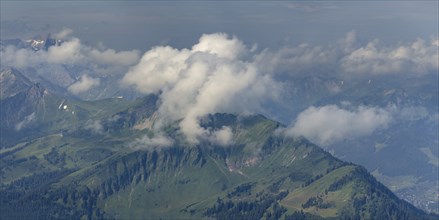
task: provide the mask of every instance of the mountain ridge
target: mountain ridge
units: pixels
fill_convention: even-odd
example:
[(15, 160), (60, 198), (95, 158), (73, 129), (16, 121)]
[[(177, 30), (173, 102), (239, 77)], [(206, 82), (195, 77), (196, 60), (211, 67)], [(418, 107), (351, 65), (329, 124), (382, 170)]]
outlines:
[[(77, 122), (76, 126), (69, 125), (71, 119), (66, 119), (58, 128), (46, 127), (44, 132), (28, 140), (24, 139), (0, 151), (1, 177), (2, 218), (25, 218), (33, 216), (40, 218), (53, 218), (62, 217), (97, 219), (120, 218), (236, 218), (245, 217), (285, 219), (301, 216), (308, 218), (377, 218), (424, 219), (433, 218), (398, 198), (361, 167), (340, 160), (303, 138), (287, 138), (276, 132), (282, 125), (261, 115), (250, 115), (244, 116), (222, 113), (209, 115), (201, 120), (201, 126), (213, 130), (226, 126), (232, 130), (234, 141), (230, 146), (220, 146), (207, 140), (195, 145), (187, 145), (176, 124), (164, 129), (167, 135), (175, 139), (172, 146), (151, 148), (141, 141), (133, 148), (132, 142), (145, 136), (154, 137), (155, 131), (146, 127), (140, 129), (134, 127), (154, 117), (158, 101), (156, 96), (148, 96), (133, 102), (117, 99), (89, 102), (76, 101), (58, 98), (50, 104), (63, 119), (67, 115)], [(25, 92), (24, 100), (31, 100), (37, 107), (50, 93), (37, 84)], [(30, 198), (34, 199), (32, 203), (25, 203)], [(36, 120), (36, 125), (40, 125), (41, 121)], [(22, 207), (21, 212), (15, 207)]]

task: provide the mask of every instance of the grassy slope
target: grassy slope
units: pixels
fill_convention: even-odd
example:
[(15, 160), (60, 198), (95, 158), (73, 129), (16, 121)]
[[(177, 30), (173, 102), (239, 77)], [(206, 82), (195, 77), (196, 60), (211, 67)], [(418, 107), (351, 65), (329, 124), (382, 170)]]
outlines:
[[(18, 179), (38, 173), (44, 173), (64, 169), (71, 169), (75, 171), (51, 183), (49, 194), (58, 190), (74, 190), (84, 188), (95, 192), (96, 206), (111, 216), (124, 219), (141, 218), (201, 218), (205, 210), (215, 204), (217, 198), (228, 199), (235, 202), (244, 201), (254, 201), (262, 195), (276, 195), (281, 192), (290, 192), (279, 203), (288, 209), (287, 214), (300, 210), (325, 217), (336, 217), (345, 209), (350, 209), (351, 200), (362, 186), (351, 181), (334, 191), (326, 192), (331, 185), (353, 171), (356, 166), (345, 164), (304, 139), (285, 139), (272, 134), (280, 125), (260, 116), (244, 117), (230, 117), (222, 115), (217, 118), (227, 118), (225, 126), (231, 126), (235, 136), (235, 146), (224, 148), (212, 146), (191, 146), (167, 148), (157, 152), (135, 150), (127, 147), (129, 142), (148, 131), (135, 131), (128, 126), (115, 133), (95, 134), (84, 135), (80, 132), (74, 132), (63, 135), (53, 134), (30, 141), (21, 143), (9, 149), (2, 149), (0, 162), (2, 166), (1, 173), (2, 183), (6, 184)], [(97, 107), (91, 103), (80, 104), (96, 119), (105, 120), (105, 116), (117, 114), (123, 108), (123, 103), (116, 104), (118, 100), (108, 100), (100, 103)], [(329, 208), (320, 208), (313, 206), (306, 208), (301, 207), (312, 197), (322, 198), (323, 202), (331, 204)], [(57, 202), (70, 208), (79, 208), (85, 201), (74, 199), (68, 199), (63, 203), (59, 198)], [(243, 193), (235, 193), (237, 188), (250, 184), (250, 188)], [(129, 125), (131, 116), (127, 116), (121, 123)], [(212, 124), (222, 125), (221, 121), (214, 118)], [(363, 184), (369, 184), (366, 179)], [(145, 102), (141, 100), (137, 104)], [(123, 110), (129, 112), (135, 110)]]

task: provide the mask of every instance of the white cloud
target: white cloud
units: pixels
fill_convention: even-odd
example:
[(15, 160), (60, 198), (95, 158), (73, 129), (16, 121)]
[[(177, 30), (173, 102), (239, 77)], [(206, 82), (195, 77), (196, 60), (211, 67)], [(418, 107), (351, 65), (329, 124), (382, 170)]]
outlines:
[(84, 128), (93, 132), (97, 134), (104, 134), (104, 128), (100, 121), (98, 120), (90, 120), (85, 124)]
[(37, 54), (41, 55), (44, 60), (42, 60), (42, 62), (46, 61), (49, 63), (60, 64), (69, 63), (73, 63), (78, 61), (83, 58), (84, 58), (84, 56), (81, 52), (81, 47), (82, 47), (79, 39), (75, 38), (72, 39), (72, 40), (64, 42), (60, 46), (56, 46), (50, 47), (49, 48), (47, 52), (43, 50), (38, 51)]
[(137, 139), (129, 145), (131, 146), (130, 147), (135, 149), (154, 150), (158, 150), (163, 148), (166, 147), (172, 146), (173, 142), (173, 140), (166, 136), (160, 133), (155, 133), (153, 137), (150, 137), (146, 135), (142, 137)]
[(340, 46), (342, 51), (346, 53), (349, 53), (353, 51), (351, 50), (354, 50), (355, 45), (357, 42), (357, 34), (355, 30), (352, 30), (347, 33), (344, 38), (343, 38), (338, 42)]
[(140, 57), (140, 52), (136, 50), (130, 51), (124, 51), (116, 52), (115, 50), (111, 49), (107, 49), (103, 51), (102, 51), (95, 49), (91, 49), (90, 52), (90, 57), (96, 62), (100, 64), (109, 65), (115, 65), (128, 66), (133, 65), (138, 62), (138, 61)]
[(268, 49), (265, 50), (256, 56), (256, 63), (259, 63), (258, 67), (261, 71), (272, 72), (283, 77), (291, 77), (315, 74), (331, 75), (335, 76), (339, 68), (339, 61), (345, 56), (355, 49), (357, 35), (355, 31), (351, 31), (346, 34), (346, 36), (340, 39), (337, 43), (323, 46), (321, 45), (311, 45), (304, 43), (295, 46), (287, 45), (276, 51), (272, 51)]
[(74, 94), (78, 94), (89, 90), (90, 89), (95, 86), (97, 86), (100, 84), (100, 80), (88, 76), (88, 75), (85, 74), (81, 76), (80, 80), (79, 80), (73, 84), (68, 87), (68, 90)]
[(190, 52), (186, 50), (179, 51), (170, 47), (157, 47), (145, 53), (138, 64), (132, 68), (130, 70), (123, 78), (123, 83), (136, 86), (136, 89), (144, 93), (154, 93), (173, 85), (178, 80), (183, 69), (187, 68), (185, 61), (188, 59)]
[(429, 42), (422, 39), (418, 39), (414, 41), (391, 46), (382, 44), (377, 40), (367, 42), (365, 46), (360, 46), (355, 31), (347, 32), (345, 37), (341, 39), (335, 44), (322, 46), (316, 45), (301, 44), (297, 46), (286, 46), (276, 51), (265, 50), (256, 57), (259, 69), (275, 73), (282, 76), (300, 76), (314, 74), (318, 74), (347, 77), (348, 76), (361, 77), (375, 75), (386, 75), (390, 74), (409, 75), (421, 75), (438, 72), (439, 68), (438, 39), (433, 39)]
[(231, 59), (235, 59), (244, 54), (246, 49), (242, 42), (235, 37), (227, 40), (228, 36), (224, 33), (217, 33), (215, 34), (203, 34), (199, 40), (199, 43), (192, 47), (192, 51), (196, 51), (205, 52), (217, 55), (218, 57)]
[(292, 1), (288, 2), (288, 0), (284, 5), (286, 8), (294, 10), (301, 11), (309, 13), (316, 12), (323, 10), (332, 10), (337, 8), (336, 6), (330, 5), (326, 5), (319, 3), (320, 4), (316, 4), (316, 2), (296, 2)]
[(319, 46), (314, 46), (306, 44), (301, 44), (296, 47), (284, 47), (277, 51), (266, 50), (255, 57), (258, 64), (258, 67), (261, 71), (272, 72), (282, 76), (302, 76), (308, 74), (320, 73), (322, 72), (326, 74), (334, 69), (336, 63), (339, 55), (334, 48), (326, 48)]
[(78, 38), (73, 38), (57, 46), (53, 46), (48, 49), (48, 51), (41, 50), (37, 52), (41, 57), (40, 63), (46, 62), (50, 64), (54, 64), (75, 63), (80, 66), (83, 65), (83, 66), (92, 67), (93, 65), (108, 66), (112, 67), (116, 66), (129, 66), (137, 63), (140, 57), (139, 51), (135, 50), (129, 51), (116, 51), (112, 49), (98, 49), (83, 45)]
[(428, 111), (425, 107), (419, 106), (410, 106), (406, 107), (403, 107), (399, 112), (399, 117), (403, 120), (407, 120), (411, 121), (420, 119), (425, 118), (429, 116), (429, 112)]
[[(274, 51), (267, 49), (260, 52), (248, 48), (236, 37), (230, 37), (223, 33), (201, 35), (198, 43), (187, 49), (178, 49), (162, 46), (153, 48), (141, 56), (138, 50), (118, 51), (100, 45), (93, 47), (85, 45), (77, 38), (69, 36), (73, 30), (65, 29), (56, 34), (56, 38), (66, 38), (61, 45), (50, 47), (47, 51), (41, 50), (36, 52), (31, 49), (21, 49), (10, 46), (1, 49), (1, 65), (25, 69), (29, 67), (36, 69), (38, 74), (55, 84), (65, 87), (69, 86), (75, 78), (85, 71), (93, 77), (105, 75), (126, 73), (123, 80), (124, 84), (132, 86), (142, 93), (156, 93), (164, 90), (163, 97), (170, 101), (163, 104), (172, 112), (177, 108), (183, 108), (184, 112), (178, 115), (183, 119), (189, 107), (185, 103), (196, 104), (202, 96), (199, 90), (214, 90), (214, 84), (223, 83), (234, 91), (228, 92), (241, 97), (241, 102), (231, 102), (239, 105), (249, 104), (253, 107), (257, 107), (251, 99), (249, 92), (242, 92), (252, 90), (261, 93), (270, 91), (295, 76), (306, 76), (314, 74), (337, 77), (351, 77), (393, 74), (402, 74), (421, 75), (439, 71), (438, 38), (428, 41), (420, 39), (407, 43), (401, 43), (395, 46), (385, 46), (374, 41), (362, 46), (357, 41), (356, 31), (348, 32), (345, 37), (330, 45), (315, 45), (301, 44), (297, 46), (287, 45), (278, 50)], [(340, 92), (341, 88), (337, 84), (326, 85), (328, 91), (332, 93)], [(182, 91), (186, 96), (179, 95), (177, 99), (169, 96)], [(241, 86), (236, 77), (242, 77), (246, 80)], [(230, 109), (222, 105), (213, 108)], [(220, 81), (215, 83), (206, 83), (214, 79)], [(226, 71), (233, 71), (228, 77)], [(72, 72), (72, 64), (77, 72)], [(251, 109), (240, 107), (234, 109)], [(227, 79), (228, 83), (220, 82)], [(276, 90), (272, 96), (277, 95)]]
[[(181, 119), (180, 128), (190, 143), (198, 143), (200, 139), (214, 134), (206, 130), (199, 125), (199, 120), (205, 115), (218, 112), (256, 112), (261, 110), (261, 103), (269, 99), (276, 99), (281, 87), (268, 75), (258, 71), (257, 66), (254, 62), (244, 59), (244, 55), (251, 53), (236, 37), (229, 38), (226, 34), (218, 34), (204, 35), (199, 39), (199, 43), (193, 46), (191, 50), (187, 49), (180, 50), (169, 47), (157, 47), (145, 53), (138, 64), (129, 70), (122, 80), (125, 85), (133, 86), (139, 91), (145, 93), (160, 93), (161, 104), (159, 108), (160, 121), (158, 125), (168, 124)], [(219, 134), (224, 139), (227, 130)]]
[(233, 142), (233, 133), (231, 128), (227, 126), (223, 126), (220, 130), (214, 131), (210, 137), (211, 137), (211, 142), (217, 144), (221, 146), (228, 146), (232, 144)]
[(325, 105), (327, 106), (317, 107), (312, 106), (300, 113), (294, 123), (284, 131), (287, 136), (303, 136), (316, 143), (322, 146), (326, 146), (344, 139), (353, 139), (369, 135), (375, 131), (382, 128), (386, 128), (392, 119), (392, 114), (384, 109), (376, 107), (370, 107), (362, 106), (350, 110), (341, 108), (335, 105)]
[(32, 113), (24, 118), (24, 119), (15, 125), (15, 129), (16, 131), (20, 131), (23, 127), (25, 127), (35, 120), (36, 116), (36, 113), (34, 112)]
[(42, 50), (36, 51), (36, 52), (29, 48), (17, 48), (13, 46), (8, 46), (0, 51), (2, 59), (1, 63), (5, 66), (10, 66), (19, 68), (28, 67), (34, 67), (38, 65), (49, 65), (56, 64), (73, 63), (78, 61), (85, 57), (81, 52), (82, 46), (79, 39), (75, 38), (70, 39), (72, 40), (66, 41), (62, 44), (58, 46), (53, 46), (48, 49), (48, 51)]
[[(296, 47), (286, 47), (276, 51), (264, 50), (258, 53), (246, 47), (239, 39), (220, 33), (201, 36), (198, 43), (190, 49), (177, 49), (167, 46), (156, 47), (145, 53), (138, 64), (131, 68), (125, 75), (122, 81), (125, 85), (134, 87), (142, 93), (156, 93), (160, 95), (159, 119), (158, 127), (180, 120), (179, 126), (189, 142), (196, 144), (203, 137), (214, 135), (200, 126), (198, 121), (205, 115), (218, 112), (245, 113), (265, 113), (266, 109), (261, 108), (261, 104), (273, 100), (278, 100), (282, 95), (285, 76), (300, 76), (312, 74), (332, 75), (336, 77), (341, 76), (364, 76), (380, 74), (425, 74), (437, 68), (437, 47), (434, 40), (429, 45), (421, 40), (396, 47), (383, 47), (375, 42), (371, 42), (365, 47), (358, 47), (356, 32), (352, 31), (335, 44), (326, 46), (314, 46), (303, 44)], [(391, 116), (379, 109), (362, 107), (353, 111), (341, 109), (333, 112), (351, 117), (348, 124), (356, 125), (363, 123), (368, 126), (359, 126), (357, 130), (353, 129), (327, 131), (311, 135), (317, 142), (325, 144), (349, 135), (356, 136), (362, 136), (374, 131), (378, 126), (386, 125)], [(331, 93), (339, 93), (342, 88), (335, 82), (322, 85)], [(354, 115), (364, 116), (377, 116), (378, 121), (374, 121), (370, 124), (359, 119), (353, 121)], [(333, 109), (329, 108), (319, 109), (322, 114)], [(304, 117), (313, 109), (309, 109), (300, 116)], [(301, 119), (297, 126), (303, 127)], [(378, 123), (379, 119), (383, 119), (383, 124)], [(295, 133), (300, 133), (296, 126)], [(344, 123), (344, 119), (337, 123)]]
[(27, 68), (29, 67), (38, 69), (43, 68), (56, 68), (60, 67), (65, 68), (65, 64), (74, 65), (77, 70), (78, 68), (87, 69), (92, 74), (107, 74), (123, 73), (127, 71), (128, 67), (138, 62), (140, 58), (140, 53), (138, 50), (120, 51), (116, 51), (113, 49), (105, 49), (102, 45), (98, 45), (97, 48), (83, 44), (78, 38), (72, 37), (68, 37), (73, 31), (69, 29), (64, 29), (55, 35), (55, 39), (63, 39), (61, 44), (49, 47), (48, 50), (42, 50), (35, 51), (30, 48), (17, 48), (14, 46), (7, 46), (1, 49), (0, 54), (2, 58), (1, 61), (1, 65), (18, 68)]
[(371, 42), (367, 44), (367, 46), (356, 49), (341, 59), (341, 67), (344, 72), (352, 74), (408, 74), (425, 74), (439, 70), (439, 62), (438, 47), (435, 43), (435, 39), (428, 43), (421, 39), (418, 39), (411, 44), (394, 47), (380, 47), (377, 42)]
[(41, 57), (37, 56), (36, 57), (34, 52), (28, 49), (19, 49), (13, 46), (8, 46), (1, 50), (0, 53), (1, 59), (0, 59), (2, 67), (3, 66), (9, 66), (17, 68), (19, 68), (31, 66), (40, 63)]
[[(162, 126), (180, 120), (180, 129), (191, 143), (197, 143), (202, 136), (215, 136), (215, 132), (207, 131), (199, 125), (199, 120), (207, 114), (219, 112), (244, 113), (266, 113), (267, 109), (261, 108), (264, 103), (278, 100), (283, 95), (285, 80), (291, 80), (290, 76), (307, 76), (313, 74), (323, 74), (328, 77), (349, 76), (363, 76), (393, 74), (425, 74), (438, 71), (438, 39), (434, 39), (429, 42), (421, 39), (408, 43), (401, 43), (396, 46), (384, 46), (375, 41), (370, 42), (363, 46), (359, 45), (355, 31), (351, 31), (335, 44), (325, 46), (302, 44), (295, 46), (286, 46), (276, 51), (264, 50), (260, 53), (248, 48), (237, 38), (221, 33), (202, 35), (197, 43), (188, 49), (178, 49), (167, 46), (159, 46), (147, 51), (141, 56), (138, 50), (126, 51), (117, 51), (99, 46), (95, 48), (83, 45), (79, 39), (70, 37), (60, 45), (51, 47), (47, 51), (41, 50), (36, 52), (29, 49), (20, 49), (9, 46), (1, 49), (1, 66), (30, 67), (38, 69), (50, 79), (58, 79), (52, 75), (61, 74), (66, 77), (59, 77), (59, 84), (67, 87), (73, 94), (80, 94), (100, 84), (97, 74), (126, 73), (122, 81), (124, 85), (133, 87), (141, 93), (157, 93), (160, 97), (159, 115), (161, 119), (155, 124)], [(75, 77), (65, 68), (66, 64), (73, 64), (80, 69), (76, 74), (84, 73), (77, 82), (71, 84)], [(334, 81), (321, 85), (333, 94), (342, 91), (342, 86)], [(67, 37), (72, 31), (66, 29), (57, 34), (57, 37)], [(360, 109), (352, 111), (341, 109), (335, 112), (358, 114)], [(412, 110), (408, 109), (403, 114), (413, 115)], [(325, 142), (324, 136), (314, 135)], [(339, 131), (342, 137), (345, 131)], [(52, 68), (44, 67), (48, 65)]]
[(81, 44), (78, 38), (74, 38), (69, 41), (65, 42), (59, 46), (54, 46), (49, 48), (48, 51), (40, 50), (36, 52), (28, 48), (21, 48), (19, 49), (13, 46), (8, 46), (2, 50), (0, 52), (2, 58), (1, 63), (4, 66), (9, 66), (19, 68), (33, 67), (41, 65), (55, 65), (67, 63), (74, 63), (79, 61), (85, 57), (81, 52)]

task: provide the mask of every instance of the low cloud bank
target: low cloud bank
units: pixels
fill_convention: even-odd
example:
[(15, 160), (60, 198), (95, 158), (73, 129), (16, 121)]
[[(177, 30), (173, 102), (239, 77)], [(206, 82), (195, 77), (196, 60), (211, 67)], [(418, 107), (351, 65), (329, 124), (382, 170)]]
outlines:
[[(6, 67), (12, 67), (25, 70), (34, 69), (37, 74), (55, 84), (65, 87), (67, 87), (76, 82), (79, 85), (85, 85), (83, 76), (78, 83), (75, 78), (82, 72), (87, 71), (89, 76), (94, 76), (94, 78), (105, 76), (125, 73), (129, 67), (137, 63), (140, 58), (140, 53), (138, 50), (118, 51), (103, 46), (95, 47), (84, 45), (78, 38), (69, 36), (74, 32), (70, 29), (65, 29), (54, 35), (57, 45), (51, 46), (46, 50), (42, 49), (36, 51), (29, 47), (24, 48), (20, 48), (13, 45), (6, 45), (0, 50), (1, 60), (1, 66)], [(84, 91), (74, 89), (70, 92), (77, 94)], [(81, 88), (92, 88), (85, 86), (81, 86)]]
[[(279, 50), (259, 49), (255, 46), (249, 47), (236, 37), (223, 33), (205, 34), (200, 37), (198, 42), (190, 48), (178, 49), (168, 46), (157, 46), (141, 55), (138, 50), (118, 51), (103, 46), (93, 47), (82, 44), (79, 39), (71, 36), (73, 30), (65, 29), (54, 35), (57, 39), (64, 40), (62, 44), (38, 51), (10, 46), (3, 47), (1, 51), (1, 65), (19, 68), (34, 68), (48, 79), (55, 80), (74, 94), (81, 94), (100, 85), (100, 76), (120, 73), (122, 85), (131, 87), (143, 94), (155, 93), (159, 95), (159, 120), (154, 124), (157, 130), (178, 120), (179, 127), (189, 143), (196, 144), (203, 140), (208, 140), (219, 145), (229, 145), (234, 142), (231, 129), (227, 127), (212, 131), (200, 127), (199, 120), (204, 116), (218, 112), (239, 113), (262, 113), (274, 118), (268, 112), (279, 103), (289, 103), (285, 98), (285, 92), (290, 91), (296, 76), (305, 77), (315, 74), (323, 75), (337, 79), (347, 77), (356, 78), (387, 75), (406, 75), (413, 77), (439, 72), (438, 37), (429, 40), (417, 39), (413, 42), (385, 45), (377, 40), (364, 43), (358, 42), (355, 31), (350, 32), (336, 43), (329, 45), (317, 45), (301, 44), (297, 46), (286, 45)], [(320, 144), (324, 145), (346, 138), (353, 138), (367, 135), (387, 125), (392, 118), (388, 112), (379, 108), (362, 106), (355, 109), (347, 109), (332, 105), (320, 107), (310, 107), (299, 115), (295, 123), (286, 133), (293, 136), (302, 135)], [(324, 85), (328, 92), (337, 93), (341, 90), (340, 85), (333, 81)], [(416, 115), (418, 109), (407, 109), (401, 113), (404, 117), (418, 118), (426, 114)], [(146, 139), (153, 143), (161, 139), (156, 139)], [(75, 67), (75, 74), (70, 73), (71, 67)]]
[(285, 135), (294, 137), (303, 136), (315, 143), (322, 146), (326, 146), (345, 139), (353, 139), (369, 135), (376, 131), (387, 127), (392, 120), (392, 113), (382, 108), (362, 106), (351, 109), (347, 109), (334, 105), (325, 105), (327, 106), (316, 107), (312, 106), (300, 113), (295, 121), (287, 128), (283, 131)]
[(413, 42), (399, 43), (392, 45), (387, 45), (377, 39), (364, 43), (359, 43), (355, 30), (347, 33), (345, 37), (341, 39), (336, 43), (327, 45), (311, 45), (304, 43), (294, 47), (286, 46), (277, 51), (265, 50), (257, 56), (260, 69), (273, 72), (282, 76), (300, 76), (314, 74), (330, 75), (340, 77), (366, 77), (388, 75), (411, 75), (409, 76), (423, 75), (431, 73), (437, 73), (439, 69), (439, 40), (437, 37), (429, 40), (421, 39), (417, 39)]

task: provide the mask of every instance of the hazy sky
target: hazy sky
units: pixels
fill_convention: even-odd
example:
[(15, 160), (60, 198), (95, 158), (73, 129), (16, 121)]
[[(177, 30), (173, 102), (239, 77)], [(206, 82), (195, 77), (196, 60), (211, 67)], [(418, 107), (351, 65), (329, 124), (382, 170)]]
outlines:
[(189, 47), (194, 44), (202, 33), (225, 32), (238, 37), (247, 44), (257, 43), (262, 48), (275, 48), (286, 44), (311, 43), (326, 43), (341, 38), (349, 31), (355, 30), (360, 40), (368, 41), (377, 38), (387, 42), (412, 41), (419, 37), (427, 39), (438, 35), (438, 1), (422, 1), (350, 2), (346, 1), (324, 2), (313, 1), (309, 2), (269, 2), (249, 1), (227, 2), (173, 1), (160, 2), (152, 1), (13, 1), (1, 1), (1, 38), (28, 38), (38, 35), (45, 35), (49, 32), (55, 33), (64, 28), (72, 29), (75, 35), (85, 43), (94, 45), (101, 41), (104, 45), (117, 49), (135, 49), (146, 50), (156, 45), (168, 44), (178, 48)]

